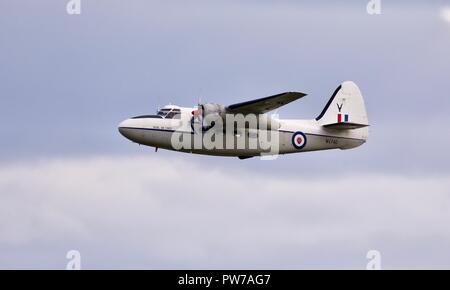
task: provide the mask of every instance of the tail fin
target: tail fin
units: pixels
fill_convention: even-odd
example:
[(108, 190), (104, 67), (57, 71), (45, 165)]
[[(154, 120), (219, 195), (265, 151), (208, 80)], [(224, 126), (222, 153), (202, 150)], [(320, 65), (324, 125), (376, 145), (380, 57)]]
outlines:
[(368, 119), (364, 102), (362, 95), (357, 85), (351, 81), (345, 81), (335, 91), (321, 113), (316, 119), (319, 123), (321, 125), (325, 127), (337, 129), (355, 129), (369, 126)]

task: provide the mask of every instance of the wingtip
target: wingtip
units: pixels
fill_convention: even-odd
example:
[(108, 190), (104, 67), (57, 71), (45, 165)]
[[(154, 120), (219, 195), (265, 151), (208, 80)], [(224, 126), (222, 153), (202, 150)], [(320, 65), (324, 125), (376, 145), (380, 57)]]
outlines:
[(309, 94), (306, 93), (294, 91), (290, 91), (283, 94), (299, 94), (305, 96)]

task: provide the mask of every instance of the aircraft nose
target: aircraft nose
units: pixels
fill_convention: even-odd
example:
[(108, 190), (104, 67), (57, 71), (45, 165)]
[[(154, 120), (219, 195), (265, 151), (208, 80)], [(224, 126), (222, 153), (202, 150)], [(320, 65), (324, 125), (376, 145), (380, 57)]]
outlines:
[(126, 136), (126, 129), (122, 127), (120, 127), (119, 125), (118, 130), (122, 136), (123, 135), (125, 138)]
[(118, 125), (118, 130), (120, 133), (122, 135), (127, 138), (129, 138), (129, 134), (128, 133), (129, 129), (131, 126), (131, 120), (129, 119), (127, 119), (123, 121)]

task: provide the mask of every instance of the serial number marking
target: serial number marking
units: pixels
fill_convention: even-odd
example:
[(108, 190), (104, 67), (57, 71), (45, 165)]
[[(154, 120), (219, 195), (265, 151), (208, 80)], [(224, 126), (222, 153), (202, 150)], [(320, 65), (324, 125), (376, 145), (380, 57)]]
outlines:
[(332, 144), (337, 145), (338, 143), (338, 139), (332, 138), (326, 138), (325, 140), (326, 144)]

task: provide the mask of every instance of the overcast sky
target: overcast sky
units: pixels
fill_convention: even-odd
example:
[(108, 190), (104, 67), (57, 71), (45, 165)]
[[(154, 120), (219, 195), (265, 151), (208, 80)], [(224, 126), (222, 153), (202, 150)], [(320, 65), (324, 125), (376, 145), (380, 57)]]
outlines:
[[(157, 1), (81, 0), (82, 15), (67, 15), (64, 0), (5, 0), (0, 5), (0, 268), (65, 268), (67, 250), (80, 249), (83, 268), (365, 268), (367, 251), (373, 249), (381, 251), (383, 268), (450, 268), (450, 166), (450, 137), (448, 126), (450, 119), (450, 5), (449, 1), (405, 2), (382, 1), (382, 15), (367, 15), (365, 1), (351, 1), (343, 5), (330, 0), (316, 4), (300, 1)], [(154, 112), (157, 107), (170, 103), (193, 107), (199, 100), (228, 104), (290, 91), (306, 92), (308, 96), (279, 110), (280, 118), (312, 118), (318, 115), (336, 87), (344, 80), (353, 80), (358, 84), (365, 98), (371, 127), (368, 143), (353, 150), (337, 150), (283, 156), (274, 161), (248, 160), (191, 155), (138, 146), (123, 138), (117, 131), (117, 123), (131, 116)]]

